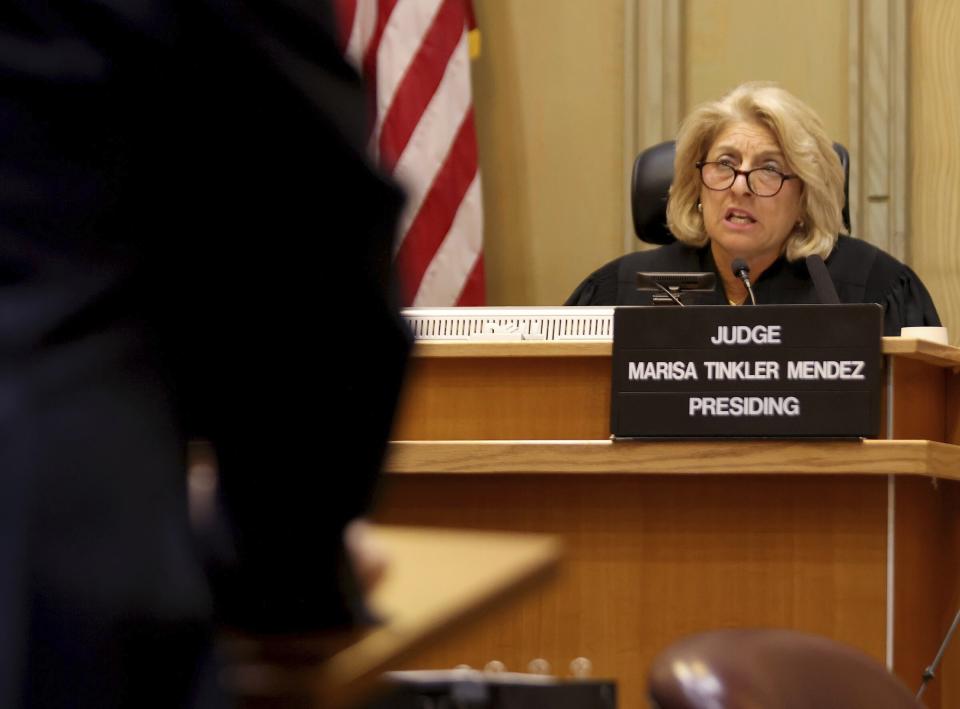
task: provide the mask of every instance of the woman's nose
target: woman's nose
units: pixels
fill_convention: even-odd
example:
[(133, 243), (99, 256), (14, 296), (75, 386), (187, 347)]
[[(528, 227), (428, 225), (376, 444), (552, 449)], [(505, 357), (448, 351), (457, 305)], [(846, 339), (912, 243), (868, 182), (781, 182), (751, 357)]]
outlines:
[(745, 174), (737, 174), (733, 183), (731, 186), (731, 190), (738, 194), (752, 194), (748, 184), (748, 176)]

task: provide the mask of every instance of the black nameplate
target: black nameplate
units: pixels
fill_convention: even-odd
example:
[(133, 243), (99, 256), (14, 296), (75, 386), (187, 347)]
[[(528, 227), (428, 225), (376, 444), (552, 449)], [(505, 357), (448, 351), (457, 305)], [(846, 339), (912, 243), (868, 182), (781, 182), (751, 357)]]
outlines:
[(879, 433), (882, 308), (874, 304), (802, 305), (662, 307), (626, 306), (615, 309), (611, 411), (611, 431), (615, 437), (868, 437)]

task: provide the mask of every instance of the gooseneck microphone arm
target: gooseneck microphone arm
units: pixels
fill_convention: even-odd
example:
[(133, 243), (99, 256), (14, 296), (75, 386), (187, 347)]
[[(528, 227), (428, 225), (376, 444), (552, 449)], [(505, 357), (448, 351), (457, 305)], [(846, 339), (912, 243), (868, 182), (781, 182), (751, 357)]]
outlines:
[(752, 304), (756, 306), (756, 300), (754, 295), (749, 277), (750, 268), (742, 258), (737, 258), (732, 261), (731, 267), (733, 275), (744, 283), (750, 298)]
[(922, 683), (916, 695), (916, 700), (921, 698), (930, 680), (932, 680), (949, 643), (960, 622), (960, 611), (958, 611), (931, 665), (926, 668), (922, 675)]

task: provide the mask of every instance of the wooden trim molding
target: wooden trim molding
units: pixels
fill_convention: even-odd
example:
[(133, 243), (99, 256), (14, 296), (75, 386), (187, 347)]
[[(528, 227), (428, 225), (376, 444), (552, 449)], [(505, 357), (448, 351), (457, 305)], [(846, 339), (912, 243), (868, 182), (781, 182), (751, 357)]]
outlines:
[(851, 155), (849, 197), (853, 234), (881, 248), (904, 262), (909, 258), (908, 239), (909, 178), (908, 149), (909, 127), (908, 118), (909, 26), (906, 0), (881, 0), (875, 1), (849, 0), (849, 127), (850, 143), (847, 147)]
[[(431, 358), (574, 357), (610, 357), (612, 353), (612, 341), (523, 341), (519, 342), (465, 341), (433, 342), (420, 341), (416, 343), (413, 350), (413, 357)], [(897, 337), (883, 337), (882, 352), (886, 355), (895, 355), (923, 361), (927, 363), (946, 368), (960, 367), (960, 348), (925, 340)]]
[(682, 34), (683, 24), (682, 3), (671, 0), (625, 0), (624, 44), (624, 190), (624, 253), (633, 251), (643, 246), (636, 238), (633, 230), (630, 194), (633, 161), (640, 150), (675, 136), (682, 113), (682, 97), (683, 55)]
[(385, 472), (403, 474), (567, 474), (694, 475), (910, 475), (960, 480), (960, 446), (923, 440), (800, 441), (726, 440), (712, 441), (625, 441), (591, 440), (547, 441), (396, 441), (390, 444)]

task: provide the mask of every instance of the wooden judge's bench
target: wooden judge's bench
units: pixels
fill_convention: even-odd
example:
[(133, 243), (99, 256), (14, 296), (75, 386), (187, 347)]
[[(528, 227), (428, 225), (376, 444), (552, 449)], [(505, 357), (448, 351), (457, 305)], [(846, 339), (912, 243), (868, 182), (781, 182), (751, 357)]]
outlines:
[[(566, 554), (555, 582), (435, 643), (403, 665), (407, 668), (450, 668), (463, 663), (479, 669), (493, 659), (523, 673), (534, 658), (549, 661), (553, 674), (569, 677), (571, 661), (587, 657), (594, 677), (616, 679), (621, 708), (645, 707), (645, 676), (654, 654), (679, 637), (702, 630), (730, 627), (782, 627), (821, 634), (860, 648), (891, 667), (914, 690), (934, 656), (960, 600), (960, 349), (916, 340), (884, 338), (883, 440), (849, 441), (798, 440), (610, 441), (609, 436), (611, 344), (607, 342), (425, 342), (416, 345), (389, 456), (377, 521), (395, 524), (549, 533), (561, 537)], [(960, 639), (950, 649), (924, 700), (931, 706), (960, 707)]]

